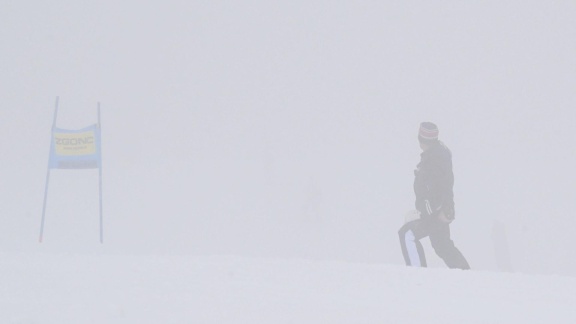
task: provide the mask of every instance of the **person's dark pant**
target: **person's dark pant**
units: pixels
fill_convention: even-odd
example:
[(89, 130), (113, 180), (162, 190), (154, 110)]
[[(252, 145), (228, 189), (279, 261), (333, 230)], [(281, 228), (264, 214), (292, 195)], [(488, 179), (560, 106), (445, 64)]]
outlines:
[(449, 224), (432, 219), (419, 219), (406, 223), (399, 231), (399, 235), (402, 252), (407, 266), (416, 266), (427, 267), (424, 251), (420, 239), (429, 236), (432, 246), (439, 257), (443, 259), (445, 263), (449, 268), (470, 269), (469, 265), (462, 253), (456, 248), (453, 242), (450, 238), (450, 229)]

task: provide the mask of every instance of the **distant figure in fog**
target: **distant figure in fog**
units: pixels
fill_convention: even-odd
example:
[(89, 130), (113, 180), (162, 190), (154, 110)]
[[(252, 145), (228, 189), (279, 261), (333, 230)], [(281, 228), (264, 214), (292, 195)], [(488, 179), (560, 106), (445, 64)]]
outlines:
[(448, 268), (470, 269), (468, 262), (462, 254), (455, 246), (450, 237), (450, 229), (449, 225), (455, 217), (453, 194), (453, 186), (454, 180), (452, 168), (452, 156), (450, 150), (438, 139), (439, 131), (436, 125), (430, 122), (422, 122), (420, 126), (418, 138), (422, 150), (420, 162), (415, 171), (414, 189), (416, 198), (416, 217), (410, 220), (399, 230), (400, 244), (405, 261), (408, 266), (426, 267), (427, 265), (423, 247), (419, 240), (429, 235), (432, 246), (439, 257), (443, 259)]

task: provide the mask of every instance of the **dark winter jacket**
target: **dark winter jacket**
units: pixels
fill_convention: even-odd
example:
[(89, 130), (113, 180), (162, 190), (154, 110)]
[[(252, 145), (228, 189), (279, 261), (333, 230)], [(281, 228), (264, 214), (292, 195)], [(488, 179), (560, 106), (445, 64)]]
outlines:
[(416, 197), (416, 208), (421, 214), (423, 218), (434, 216), (442, 210), (448, 218), (454, 218), (453, 184), (454, 180), (452, 168), (452, 155), (449, 149), (440, 141), (433, 141), (427, 150), (423, 151), (421, 155), (421, 160), (415, 171), (414, 189)]

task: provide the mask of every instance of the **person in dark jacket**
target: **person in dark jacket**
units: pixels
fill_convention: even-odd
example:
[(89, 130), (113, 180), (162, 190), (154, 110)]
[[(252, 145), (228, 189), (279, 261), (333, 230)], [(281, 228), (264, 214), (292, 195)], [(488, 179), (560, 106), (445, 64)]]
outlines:
[(429, 236), (432, 246), (436, 253), (445, 263), (449, 268), (470, 269), (468, 262), (462, 254), (455, 246), (450, 237), (450, 229), (449, 224), (455, 219), (455, 213), (453, 195), (453, 186), (454, 180), (452, 168), (452, 157), (451, 152), (438, 138), (439, 131), (436, 125), (430, 122), (423, 122), (420, 126), (418, 137), (422, 151), (421, 160), (415, 171), (414, 189), (416, 198), (415, 205), (420, 217), (405, 224), (399, 231), (400, 242), (406, 265), (423, 267), (427, 266), (424, 251), (420, 239)]

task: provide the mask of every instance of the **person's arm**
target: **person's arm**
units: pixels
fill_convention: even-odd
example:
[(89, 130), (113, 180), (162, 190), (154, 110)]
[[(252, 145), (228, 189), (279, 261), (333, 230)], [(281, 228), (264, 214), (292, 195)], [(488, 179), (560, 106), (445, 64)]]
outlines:
[(429, 181), (430, 199), (425, 202), (429, 215), (434, 216), (445, 222), (449, 222), (454, 219), (455, 214), (454, 210), (453, 193), (453, 178), (451, 158), (450, 153), (446, 154), (439, 154), (432, 164), (430, 164), (430, 170), (428, 170), (430, 175)]

